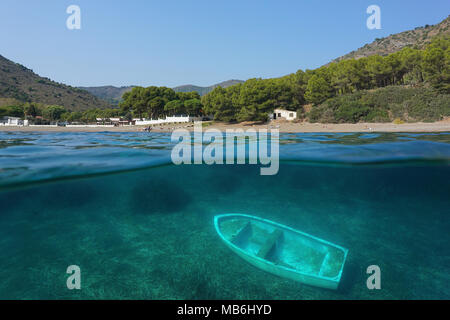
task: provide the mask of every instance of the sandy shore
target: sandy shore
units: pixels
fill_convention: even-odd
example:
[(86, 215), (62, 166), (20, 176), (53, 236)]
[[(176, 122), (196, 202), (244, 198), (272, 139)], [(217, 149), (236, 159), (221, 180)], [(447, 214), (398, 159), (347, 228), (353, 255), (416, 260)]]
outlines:
[(328, 124), (310, 123), (276, 122), (264, 125), (246, 124), (238, 124), (234, 125), (224, 124), (214, 124), (206, 128), (215, 128), (222, 130), (237, 128), (241, 128), (246, 129), (250, 128), (261, 129), (278, 129), (282, 132), (290, 133), (313, 132), (443, 132), (450, 131), (450, 121), (439, 121), (441, 122), (429, 123), (410, 123), (404, 124), (382, 123), (368, 123), (346, 124)]
[[(383, 123), (368, 123), (346, 124), (330, 124), (308, 123), (304, 122), (298, 123), (283, 121), (276, 121), (266, 124), (244, 123), (237, 124), (217, 123), (205, 124), (203, 130), (214, 128), (223, 131), (230, 129), (277, 129), (281, 132), (291, 133), (312, 132), (450, 132), (450, 118), (442, 121), (431, 123), (407, 123), (403, 124)], [(0, 131), (46, 132), (142, 132), (145, 126), (111, 127), (80, 127), (76, 128), (56, 127), (26, 127), (0, 126)], [(176, 129), (184, 129), (193, 130), (193, 124), (173, 124), (171, 125), (163, 125), (154, 127), (151, 132), (170, 132)]]

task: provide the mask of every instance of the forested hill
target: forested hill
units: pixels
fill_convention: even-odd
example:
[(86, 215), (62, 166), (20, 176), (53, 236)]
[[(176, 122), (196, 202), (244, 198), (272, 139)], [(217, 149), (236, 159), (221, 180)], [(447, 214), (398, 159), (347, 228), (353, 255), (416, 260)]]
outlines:
[(424, 121), (435, 121), (450, 117), (450, 36), (437, 36), (423, 48), (417, 49), (406, 47), (399, 51), (386, 56), (374, 55), (357, 59), (347, 59), (313, 70), (299, 70), (293, 74), (275, 79), (251, 79), (243, 83), (225, 89), (217, 88), (202, 98), (203, 111), (214, 116), (215, 120), (232, 122), (253, 121), (266, 121), (276, 107), (296, 111), (300, 120), (329, 123), (407, 121), (411, 122)]
[(422, 27), (418, 27), (413, 30), (403, 32), (391, 35), (385, 38), (377, 39), (373, 42), (334, 60), (331, 62), (338, 62), (342, 60), (353, 59), (357, 59), (374, 55), (379, 55), (384, 56), (401, 50), (402, 48), (407, 47), (421, 49), (431, 42), (434, 37), (439, 36), (450, 35), (450, 16), (437, 25), (426, 25)]
[(49, 105), (57, 105), (64, 106), (67, 110), (76, 111), (80, 111), (95, 108), (106, 108), (109, 104), (105, 101), (100, 99), (84, 90), (55, 82), (47, 78), (41, 77), (29, 69), (19, 64), (13, 62), (0, 55), (0, 100), (7, 98), (13, 99), (22, 102), (34, 102)]

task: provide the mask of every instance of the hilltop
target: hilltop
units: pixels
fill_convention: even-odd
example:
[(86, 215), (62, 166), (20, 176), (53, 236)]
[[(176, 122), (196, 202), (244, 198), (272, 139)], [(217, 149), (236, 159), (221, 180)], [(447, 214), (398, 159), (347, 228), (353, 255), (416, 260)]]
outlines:
[(120, 87), (110, 86), (100, 86), (96, 87), (79, 87), (80, 89), (85, 90), (89, 92), (95, 96), (108, 102), (114, 105), (116, 105), (121, 101), (123, 94), (132, 90), (135, 86), (124, 86)]
[(375, 41), (349, 53), (334, 60), (331, 62), (337, 62), (350, 59), (357, 59), (374, 55), (379, 55), (384, 56), (399, 51), (405, 47), (409, 47), (417, 49), (422, 49), (431, 42), (434, 37), (448, 35), (450, 34), (450, 16), (437, 25), (428, 25), (388, 36), (388, 37), (377, 39)]
[(7, 59), (0, 55), (0, 102), (13, 100), (23, 102), (35, 102), (50, 105), (60, 105), (71, 111), (80, 111), (95, 108), (107, 108), (109, 104), (86, 91), (81, 89), (62, 84), (40, 76), (24, 66)]
[(241, 80), (236, 80), (232, 79), (234, 80), (230, 80), (219, 83), (211, 86), (205, 87), (196, 86), (192, 85), (186, 85), (180, 86), (173, 88), (175, 92), (193, 92), (193, 91), (197, 92), (202, 96), (210, 92), (215, 88), (221, 86), (219, 87), (225, 88), (241, 83), (245, 82)]

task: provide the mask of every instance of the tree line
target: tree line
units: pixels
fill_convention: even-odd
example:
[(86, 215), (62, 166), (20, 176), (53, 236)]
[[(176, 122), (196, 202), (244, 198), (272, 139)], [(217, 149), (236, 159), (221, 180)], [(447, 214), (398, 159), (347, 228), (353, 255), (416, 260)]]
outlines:
[(121, 114), (129, 118), (133, 117), (138, 118), (157, 119), (164, 116), (185, 115), (198, 116), (203, 114), (200, 96), (197, 92), (176, 92), (172, 89), (165, 87), (160, 87), (152, 86), (147, 88), (141, 87), (134, 87), (130, 92), (126, 92), (123, 96), (123, 100), (119, 105)]
[(28, 103), (0, 107), (0, 118), (6, 116), (17, 117), (30, 120), (37, 124), (47, 124), (50, 122), (65, 121), (70, 122), (91, 123), (96, 121), (96, 118), (103, 118), (120, 117), (120, 109), (90, 109), (82, 112), (78, 111), (71, 112), (62, 106), (54, 105), (47, 105), (39, 103), (30, 102)]
[(172, 89), (164, 87), (157, 87), (153, 86), (148, 88), (136, 87), (123, 95), (123, 101), (119, 104), (119, 108), (100, 109), (100, 108), (91, 109), (84, 111), (68, 111), (65, 107), (54, 105), (48, 105), (37, 103), (25, 103), (16, 105), (0, 107), (0, 117), (7, 116), (18, 117), (31, 120), (36, 123), (45, 123), (59, 121), (89, 123), (96, 122), (97, 118), (107, 119), (113, 117), (120, 117), (127, 120), (135, 118), (141, 118), (156, 119), (160, 117), (179, 115), (184, 115), (199, 116), (203, 114), (200, 96), (197, 92), (181, 92), (177, 93)]

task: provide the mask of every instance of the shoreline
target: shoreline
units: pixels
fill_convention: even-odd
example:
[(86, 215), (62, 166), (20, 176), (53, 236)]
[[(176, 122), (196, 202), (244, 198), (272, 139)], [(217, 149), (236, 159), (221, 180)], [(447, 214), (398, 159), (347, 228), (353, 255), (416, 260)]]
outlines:
[[(368, 123), (346, 124), (333, 124), (311, 123), (306, 122), (296, 123), (284, 121), (275, 121), (266, 124), (244, 123), (232, 124), (215, 122), (203, 127), (203, 131), (210, 129), (217, 129), (223, 131), (230, 129), (241, 129), (245, 130), (250, 129), (277, 129), (282, 133), (326, 133), (377, 132), (450, 132), (450, 119), (446, 119), (438, 122), (428, 123), (421, 122), (400, 124), (388, 123)], [(48, 127), (0, 126), (0, 132), (144, 132), (145, 126), (107, 127)], [(171, 132), (176, 129), (186, 129), (190, 131), (194, 130), (193, 124), (181, 123), (183, 124), (171, 124), (161, 125), (153, 128), (151, 132)]]

